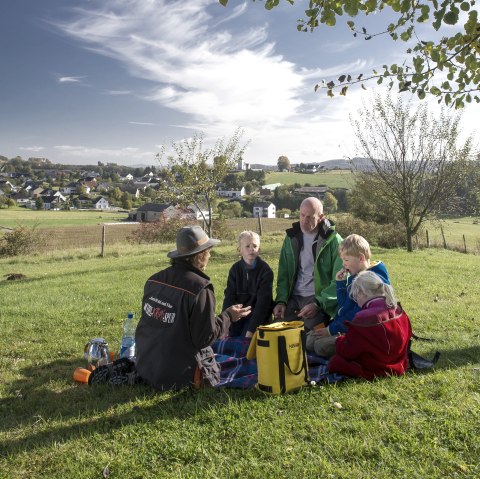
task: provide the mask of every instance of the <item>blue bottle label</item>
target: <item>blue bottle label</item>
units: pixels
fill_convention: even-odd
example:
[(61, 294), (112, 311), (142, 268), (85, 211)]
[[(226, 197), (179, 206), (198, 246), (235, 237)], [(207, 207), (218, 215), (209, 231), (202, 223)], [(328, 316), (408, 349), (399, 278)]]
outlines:
[(135, 357), (135, 342), (133, 338), (127, 338), (122, 338), (122, 342), (120, 350), (120, 357), (123, 358), (131, 358)]

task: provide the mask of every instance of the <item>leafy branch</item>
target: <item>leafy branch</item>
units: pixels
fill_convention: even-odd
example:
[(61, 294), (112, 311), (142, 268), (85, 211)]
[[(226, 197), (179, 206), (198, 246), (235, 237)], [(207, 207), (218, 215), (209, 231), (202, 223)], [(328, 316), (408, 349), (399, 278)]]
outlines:
[[(345, 96), (349, 87), (358, 83), (365, 89), (365, 84), (375, 79), (379, 85), (386, 79), (390, 80), (388, 85), (391, 90), (396, 85), (400, 92), (410, 91), (422, 99), (429, 95), (437, 97), (440, 102), (460, 108), (473, 101), (480, 102), (480, 48), (480, 25), (475, 0), (310, 0), (304, 12), (306, 18), (297, 21), (297, 30), (303, 32), (312, 31), (322, 25), (335, 26), (338, 18), (346, 15), (352, 18), (361, 13), (367, 15), (381, 12), (389, 9), (398, 15), (396, 22), (390, 23), (385, 30), (375, 33), (368, 32), (365, 27), (358, 28), (353, 20), (348, 20), (347, 24), (355, 37), (361, 36), (366, 40), (371, 40), (375, 37), (388, 34), (393, 41), (410, 42), (414, 37), (416, 41), (415, 47), (406, 49), (407, 58), (402, 65), (392, 64), (385, 64), (381, 73), (374, 70), (372, 75), (355, 75), (351, 73), (339, 76), (335, 81), (324, 81), (314, 87), (316, 92), (319, 88), (327, 89), (327, 96), (332, 97), (340, 90), (339, 94)], [(457, 25), (459, 29), (458, 33), (443, 37), (438, 42), (419, 40), (416, 29), (416, 24), (424, 24), (429, 22), (437, 32), (444, 25)], [(264, 7), (269, 10), (279, 5), (280, 0), (267, 0)], [(467, 15), (467, 20), (463, 25), (459, 25), (461, 12)], [(229, 0), (219, 0), (222, 5), (226, 6)], [(285, 0), (289, 4), (294, 5), (294, 0)]]

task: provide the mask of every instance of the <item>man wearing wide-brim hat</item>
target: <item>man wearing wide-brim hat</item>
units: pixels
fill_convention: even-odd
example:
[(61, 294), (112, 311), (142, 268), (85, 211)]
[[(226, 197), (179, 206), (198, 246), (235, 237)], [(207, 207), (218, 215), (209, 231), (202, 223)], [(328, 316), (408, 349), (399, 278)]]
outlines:
[(210, 257), (210, 249), (219, 244), (220, 240), (211, 238), (198, 226), (187, 226), (180, 229), (177, 234), (175, 250), (170, 251), (167, 255), (171, 260), (171, 266), (155, 274), (146, 282), (142, 304), (142, 315), (136, 330), (136, 342), (137, 350), (136, 367), (141, 378), (157, 389), (178, 389), (191, 386), (198, 388), (204, 385), (213, 386), (218, 383), (220, 370), (215, 360), (213, 351), (210, 345), (217, 339), (226, 335), (232, 321), (237, 321), (250, 313), (250, 307), (243, 308), (242, 305), (234, 305), (222, 312), (220, 316), (215, 315), (215, 296), (213, 286), (208, 276), (204, 272)]

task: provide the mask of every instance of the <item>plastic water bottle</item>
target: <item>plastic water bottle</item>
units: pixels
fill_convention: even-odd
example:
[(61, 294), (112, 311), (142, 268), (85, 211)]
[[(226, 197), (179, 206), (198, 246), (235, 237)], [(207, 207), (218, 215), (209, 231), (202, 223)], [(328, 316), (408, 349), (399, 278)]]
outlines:
[(135, 359), (136, 352), (135, 343), (135, 331), (136, 327), (134, 321), (134, 313), (128, 313), (123, 329), (123, 334), (121, 342), (119, 358), (126, 358)]

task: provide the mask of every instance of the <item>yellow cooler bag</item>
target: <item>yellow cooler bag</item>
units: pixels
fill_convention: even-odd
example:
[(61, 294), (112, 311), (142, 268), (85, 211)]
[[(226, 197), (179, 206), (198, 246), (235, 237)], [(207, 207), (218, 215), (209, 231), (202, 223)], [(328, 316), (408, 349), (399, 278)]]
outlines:
[(257, 359), (258, 375), (257, 389), (269, 393), (278, 394), (293, 391), (309, 384), (307, 360), (306, 356), (304, 323), (300, 321), (293, 321), (289, 322), (278, 322), (258, 327), (252, 338), (247, 354), (247, 359)]

